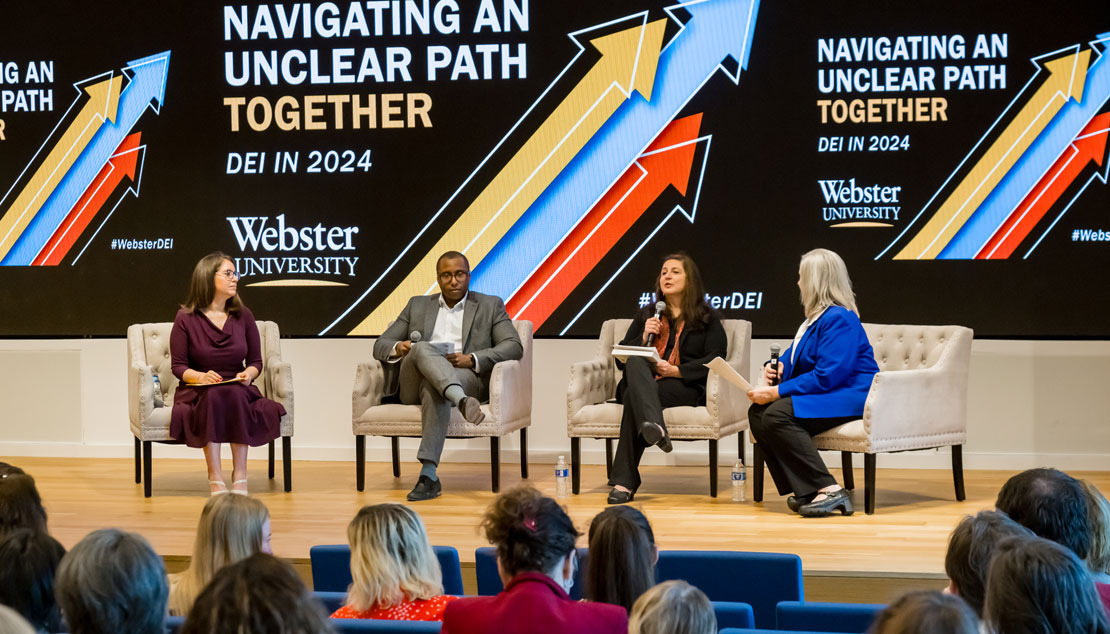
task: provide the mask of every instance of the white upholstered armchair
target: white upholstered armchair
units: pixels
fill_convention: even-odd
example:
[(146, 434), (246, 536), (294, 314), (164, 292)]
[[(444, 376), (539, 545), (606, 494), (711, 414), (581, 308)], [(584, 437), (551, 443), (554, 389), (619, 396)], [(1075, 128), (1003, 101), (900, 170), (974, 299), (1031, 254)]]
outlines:
[[(171, 411), (178, 381), (171, 371), (170, 344), (171, 322), (132, 324), (127, 330), (128, 352), (128, 396), (130, 427), (135, 439), (135, 481), (144, 483), (144, 497), (151, 497), (152, 442), (179, 443), (169, 435)], [(264, 370), (254, 384), (264, 396), (281, 403), (287, 412), (281, 419), (280, 427), (283, 444), (283, 475), (285, 492), (291, 491), (291, 437), (293, 433), (293, 384), (290, 364), (282, 361), (278, 326), (274, 322), (258, 321)], [(275, 478), (275, 446), (272, 440), (269, 444), (269, 478)], [(153, 378), (156, 374), (160, 382), (162, 406), (156, 408)]]
[[(604, 321), (598, 343), (598, 352), (593, 360), (572, 364), (567, 395), (567, 423), (571, 446), (572, 489), (576, 495), (580, 489), (581, 438), (606, 439), (606, 471), (608, 476), (612, 468), (613, 439), (618, 439), (623, 406), (613, 400), (621, 375), (610, 353), (613, 345), (621, 340), (631, 323), (630, 318)], [(718, 440), (734, 433), (738, 434), (739, 456), (743, 458), (744, 432), (748, 428), (747, 415), (748, 401), (746, 395), (730, 385), (714, 372), (710, 372), (707, 379), (706, 392), (707, 405), (664, 408), (664, 421), (672, 440), (709, 440), (709, 458), (710, 496), (717, 497)], [(721, 320), (728, 339), (726, 361), (745, 377), (750, 373), (751, 323), (745, 320)]]
[[(821, 450), (841, 451), (845, 489), (855, 489), (851, 453), (863, 453), (865, 470), (865, 512), (872, 515), (875, 507), (876, 454), (950, 446), (956, 500), (965, 500), (962, 461), (962, 446), (966, 441), (968, 375), (973, 330), (959, 326), (938, 326), (863, 324), (880, 370), (874, 379), (865, 403), (863, 418), (846, 423), (814, 437), (815, 446)], [(754, 446), (753, 499), (762, 502), (764, 463), (757, 442)]]
[[(528, 478), (527, 443), (527, 429), (531, 422), (533, 326), (531, 322), (514, 320), (513, 324), (517, 331), (523, 348), (522, 359), (499, 362), (493, 368), (489, 385), (489, 403), (481, 406), (486, 418), (482, 423), (475, 425), (464, 420), (458, 410), (452, 407), (447, 438), (490, 437), (492, 491), (496, 493), (500, 487), (500, 438), (515, 431), (520, 430), (521, 477)], [(365, 437), (369, 435), (390, 437), (394, 478), (400, 476), (399, 437), (422, 437), (421, 406), (395, 403), (382, 403), (384, 391), (384, 376), (380, 361), (372, 359), (357, 364), (352, 395), (352, 430), (355, 436), (356, 452), (356, 487), (363, 492), (365, 483)]]

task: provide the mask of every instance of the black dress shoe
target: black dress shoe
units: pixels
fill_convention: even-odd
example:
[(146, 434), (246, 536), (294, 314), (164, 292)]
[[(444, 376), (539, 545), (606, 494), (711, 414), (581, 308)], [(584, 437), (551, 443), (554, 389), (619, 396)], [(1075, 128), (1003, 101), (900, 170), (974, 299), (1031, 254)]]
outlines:
[(433, 499), (440, 496), (442, 491), (441, 481), (437, 479), (433, 480), (425, 475), (421, 475), (417, 483), (407, 496), (407, 501), (421, 501)]
[(824, 517), (839, 509), (843, 515), (852, 515), (854, 511), (847, 489), (840, 489), (830, 493), (825, 493), (825, 499), (817, 501), (813, 501), (800, 506), (797, 512), (804, 517)]
[(787, 505), (790, 511), (797, 512), (800, 507), (812, 501), (817, 494), (815, 493), (808, 496), (800, 496), (802, 497), (790, 496), (787, 499)]
[(613, 488), (610, 492), (607, 498), (607, 504), (623, 504), (631, 502), (634, 498), (635, 492), (628, 492)]
[(649, 445), (656, 445), (666, 453), (670, 453), (673, 449), (668, 433), (662, 425), (651, 422), (645, 422), (640, 425), (640, 434)]

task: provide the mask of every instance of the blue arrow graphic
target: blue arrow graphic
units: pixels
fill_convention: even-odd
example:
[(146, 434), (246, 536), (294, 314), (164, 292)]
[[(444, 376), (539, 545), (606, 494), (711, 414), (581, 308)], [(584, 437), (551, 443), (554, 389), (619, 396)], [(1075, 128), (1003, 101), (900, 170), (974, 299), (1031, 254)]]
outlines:
[(4, 265), (29, 266), (106, 163), (149, 106), (157, 115), (164, 99), (170, 51), (157, 54), (130, 62), (124, 70), (130, 77), (130, 81), (120, 94), (118, 112), (115, 123), (105, 123), (47, 201), (44, 206), (0, 264)]
[(607, 122), (473, 272), (472, 285), (478, 291), (504, 297), (511, 297), (575, 225), (719, 69), (735, 83), (739, 81), (740, 69), (732, 76), (721, 64), (726, 57), (732, 57), (743, 70), (747, 68), (759, 0), (696, 0), (671, 8), (684, 8), (691, 17), (661, 53), (651, 103), (636, 92)]
[(1093, 50), (1100, 51), (1096, 44), (1102, 43), (1103, 48), (1098, 57), (1089, 67), (1083, 92), (1082, 101), (1078, 103), (1070, 99), (1045, 130), (1033, 143), (937, 258), (944, 259), (973, 259), (1063, 153), (1091, 119), (1098, 113), (1110, 97), (1110, 60), (1105, 47), (1110, 34), (1102, 34), (1097, 41), (1091, 43)]

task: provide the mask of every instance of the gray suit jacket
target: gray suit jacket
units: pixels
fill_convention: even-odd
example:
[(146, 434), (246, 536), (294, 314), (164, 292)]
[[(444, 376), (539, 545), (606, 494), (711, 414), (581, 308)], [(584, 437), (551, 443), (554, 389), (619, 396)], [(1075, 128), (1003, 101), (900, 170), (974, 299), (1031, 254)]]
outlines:
[[(523, 352), (522, 344), (501, 299), (495, 296), (469, 291), (464, 310), (462, 330), (464, 339), (462, 352), (475, 355), (480, 369), (479, 376), (484, 386), (488, 386), (494, 365), (500, 361), (521, 359)], [(395, 344), (400, 341), (408, 340), (412, 331), (419, 331), (422, 341), (428, 341), (433, 333), (439, 309), (439, 294), (412, 297), (398, 317), (374, 343), (373, 357), (382, 362), (385, 379), (385, 395), (397, 393), (400, 363), (386, 363)]]

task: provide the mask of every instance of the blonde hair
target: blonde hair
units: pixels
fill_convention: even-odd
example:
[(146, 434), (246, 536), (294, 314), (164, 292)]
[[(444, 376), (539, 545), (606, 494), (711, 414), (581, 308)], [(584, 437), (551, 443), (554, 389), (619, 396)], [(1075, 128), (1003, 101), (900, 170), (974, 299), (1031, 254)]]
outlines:
[(441, 568), (430, 544), (422, 521), (416, 513), (404, 505), (391, 503), (366, 506), (361, 509), (348, 526), (348, 538), (351, 549), (351, 570), (353, 581), (348, 590), (348, 605), (359, 612), (375, 608), (387, 608), (405, 601), (424, 600), (443, 594)]
[(1100, 574), (1110, 574), (1110, 502), (1093, 483), (1082, 479), (1080, 482), (1085, 490), (1088, 500), (1090, 522), (1092, 526), (1092, 544), (1086, 562), (1092, 572)]
[(269, 516), (268, 510), (262, 502), (247, 496), (225, 494), (210, 498), (203, 510), (199, 519), (192, 558), (188, 569), (173, 576), (169, 600), (169, 613), (181, 616), (187, 615), (198, 595), (219, 570), (261, 551), (264, 539), (263, 527)]
[(808, 320), (830, 306), (839, 305), (857, 314), (859, 313), (845, 263), (839, 255), (827, 249), (815, 249), (803, 255), (799, 267), (799, 278), (802, 303)]
[(681, 580), (671, 580), (656, 585), (643, 594), (635, 603), (629, 616), (629, 634), (717, 634), (717, 622), (712, 606), (704, 593), (700, 590)]

